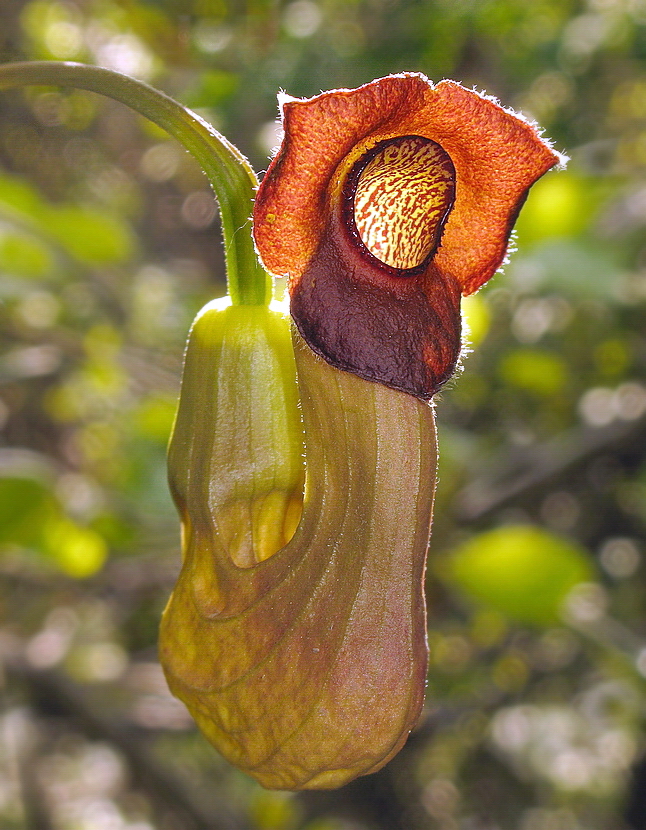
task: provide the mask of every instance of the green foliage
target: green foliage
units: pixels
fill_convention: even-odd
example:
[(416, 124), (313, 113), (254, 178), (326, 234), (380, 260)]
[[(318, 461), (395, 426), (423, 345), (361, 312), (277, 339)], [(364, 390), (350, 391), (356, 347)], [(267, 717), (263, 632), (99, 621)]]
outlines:
[(33, 239), (16, 230), (3, 238), (0, 256), (4, 256), (7, 269), (16, 270), (20, 275), (45, 277), (52, 267), (51, 253), (46, 246), (47, 242), (82, 264), (94, 266), (120, 263), (131, 259), (133, 251), (133, 236), (131, 228), (121, 219), (108, 210), (74, 204), (51, 204), (41, 197), (38, 191), (22, 180), (3, 175), (0, 179), (0, 210), (9, 221), (32, 231)]
[(85, 578), (97, 572), (104, 564), (107, 554), (107, 546), (103, 537), (90, 528), (79, 525), (66, 515), (60, 504), (43, 482), (27, 478), (1, 478), (0, 483), (0, 543), (6, 551), (31, 553), (52, 561), (57, 568), (70, 577)]
[(555, 625), (564, 619), (565, 605), (569, 594), (577, 585), (593, 581), (594, 575), (587, 552), (582, 547), (539, 528), (525, 525), (507, 525), (478, 535), (453, 551), (449, 561), (442, 570), (445, 578), (471, 600), (497, 611), (513, 621), (541, 626)]

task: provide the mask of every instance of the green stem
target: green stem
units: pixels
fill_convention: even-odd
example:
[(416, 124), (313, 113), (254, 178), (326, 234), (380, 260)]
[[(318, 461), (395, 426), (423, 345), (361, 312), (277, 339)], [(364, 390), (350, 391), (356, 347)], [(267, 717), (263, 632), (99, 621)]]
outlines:
[(99, 67), (67, 62), (40, 61), (0, 65), (0, 90), (28, 85), (69, 86), (102, 94), (127, 105), (165, 130), (174, 137), (197, 159), (215, 191), (220, 207), (229, 293), (234, 304), (247, 305), (267, 305), (271, 299), (271, 279), (258, 261), (251, 233), (251, 217), (255, 193), (258, 183), (256, 175), (244, 156), (209, 124), (175, 100), (140, 81), (117, 72)]

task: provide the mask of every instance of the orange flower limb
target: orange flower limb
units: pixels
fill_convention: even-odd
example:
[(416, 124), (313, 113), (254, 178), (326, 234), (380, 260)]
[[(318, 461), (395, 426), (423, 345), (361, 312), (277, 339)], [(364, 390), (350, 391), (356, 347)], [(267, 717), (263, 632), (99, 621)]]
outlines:
[(447, 80), (434, 85), (421, 74), (406, 73), (385, 77), (354, 90), (334, 90), (309, 99), (281, 98), (284, 140), (259, 189), (254, 214), (254, 233), (258, 251), (268, 271), (288, 277), (292, 315), (307, 344), (334, 366), (425, 399), (431, 398), (455, 370), (461, 347), (459, 299), (481, 287), (503, 263), (512, 226), (531, 185), (550, 168), (563, 161), (530, 123), (480, 94)]

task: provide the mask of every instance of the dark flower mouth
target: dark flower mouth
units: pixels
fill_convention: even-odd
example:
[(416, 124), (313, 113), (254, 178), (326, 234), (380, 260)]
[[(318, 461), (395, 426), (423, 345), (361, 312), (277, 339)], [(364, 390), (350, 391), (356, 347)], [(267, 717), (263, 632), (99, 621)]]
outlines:
[(386, 266), (393, 276), (412, 276), (425, 268), (439, 246), (443, 229), (455, 199), (455, 168), (449, 155), (438, 143), (420, 136), (410, 135), (381, 141), (361, 156), (351, 169), (343, 189), (343, 213), (345, 224), (355, 241), (375, 262)]

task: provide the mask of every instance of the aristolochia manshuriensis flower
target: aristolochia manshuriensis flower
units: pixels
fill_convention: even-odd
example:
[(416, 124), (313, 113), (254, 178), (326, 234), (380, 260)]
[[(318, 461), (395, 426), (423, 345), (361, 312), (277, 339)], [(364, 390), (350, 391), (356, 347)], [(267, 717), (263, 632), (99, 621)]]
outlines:
[(285, 139), (258, 192), (254, 217), (256, 245), (268, 271), (289, 277), (291, 311), (300, 332), (291, 334), (288, 316), (269, 307), (270, 281), (253, 248), (248, 219), (257, 179), (243, 155), (198, 116), (140, 81), (97, 67), (47, 61), (0, 65), (0, 90), (31, 83), (86, 88), (123, 102), (170, 132), (198, 159), (213, 185), (220, 205), (229, 290), (227, 301), (209, 303), (198, 316), (189, 335), (178, 411), (169, 450), (169, 481), (182, 522), (182, 571), (162, 619), (159, 650), (170, 688), (184, 701), (204, 733), (227, 758), (270, 788), (331, 788), (378, 769), (400, 749), (418, 718), (423, 702), (428, 655), (423, 581), (434, 494), (436, 458), (434, 414), (428, 401), (453, 371), (460, 351), (460, 295), (476, 291), (502, 263), (514, 219), (532, 182), (560, 160), (531, 125), (486, 98), (446, 80), (435, 87), (422, 75), (406, 74), (381, 79), (356, 90), (337, 90), (306, 100), (283, 99)]
[(306, 343), (332, 365), (429, 400), (454, 371), (461, 347), (460, 296), (473, 293), (489, 279), (503, 262), (512, 226), (532, 183), (562, 159), (539, 135), (534, 126), (487, 98), (448, 80), (434, 86), (421, 74), (403, 74), (382, 78), (357, 89), (328, 92), (307, 100), (282, 98), (284, 140), (263, 181), (256, 200), (253, 228), (257, 246), (267, 270), (288, 277), (292, 315)]
[[(531, 125), (486, 98), (449, 81), (433, 86), (423, 76), (410, 74), (383, 78), (359, 89), (330, 92), (309, 100), (283, 100), (284, 141), (258, 192), (254, 217), (255, 242), (268, 271), (288, 276), (292, 314), (298, 327), (292, 348), (286, 318), (264, 307), (210, 305), (198, 316), (189, 338), (179, 410), (169, 453), (170, 484), (182, 517), (184, 565), (161, 625), (160, 653), (171, 689), (184, 700), (204, 733), (226, 757), (270, 788), (332, 788), (380, 767), (400, 749), (420, 715), (428, 663), (423, 581), (434, 494), (436, 457), (434, 414), (428, 401), (454, 370), (460, 349), (460, 295), (479, 288), (502, 263), (515, 217), (531, 183), (560, 160)], [(306, 454), (304, 490), (301, 452)]]

